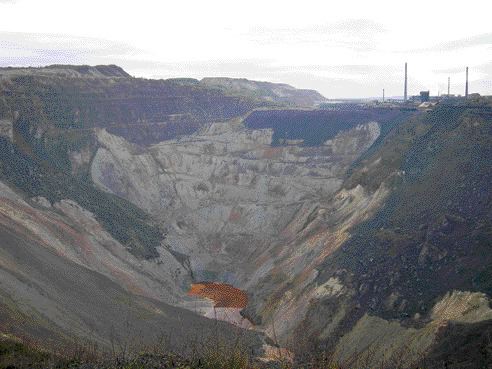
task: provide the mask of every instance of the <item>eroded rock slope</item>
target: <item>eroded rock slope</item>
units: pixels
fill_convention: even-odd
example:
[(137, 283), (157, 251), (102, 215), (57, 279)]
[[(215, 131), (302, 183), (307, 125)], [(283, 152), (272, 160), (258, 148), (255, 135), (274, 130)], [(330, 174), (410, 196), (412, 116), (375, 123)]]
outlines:
[(91, 178), (100, 188), (127, 199), (151, 213), (167, 227), (165, 242), (173, 251), (187, 256), (195, 279), (208, 279), (247, 283), (248, 277), (246, 262), (251, 254), (268, 252), (279, 236), (300, 212), (317, 206), (320, 200), (330, 198), (341, 186), (344, 174), (352, 162), (378, 138), (380, 130), (378, 122), (368, 122), (338, 133), (317, 148), (294, 145), (271, 147), (273, 130), (247, 130), (239, 119), (235, 122), (216, 123), (191, 136), (164, 142), (144, 149), (133, 146), (121, 138), (102, 130), (96, 134), (100, 146), (91, 164)]

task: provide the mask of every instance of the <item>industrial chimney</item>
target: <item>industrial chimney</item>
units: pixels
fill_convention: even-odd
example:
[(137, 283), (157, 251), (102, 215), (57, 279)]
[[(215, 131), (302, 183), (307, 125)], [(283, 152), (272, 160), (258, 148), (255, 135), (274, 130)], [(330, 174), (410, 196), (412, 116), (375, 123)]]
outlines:
[(404, 102), (408, 101), (407, 100), (407, 62), (405, 62), (405, 74), (404, 91)]
[(447, 94), (449, 98), (450, 95), (450, 77), (448, 77), (448, 83)]
[(465, 92), (465, 98), (469, 97), (468, 96), (468, 67), (466, 67), (466, 77)]

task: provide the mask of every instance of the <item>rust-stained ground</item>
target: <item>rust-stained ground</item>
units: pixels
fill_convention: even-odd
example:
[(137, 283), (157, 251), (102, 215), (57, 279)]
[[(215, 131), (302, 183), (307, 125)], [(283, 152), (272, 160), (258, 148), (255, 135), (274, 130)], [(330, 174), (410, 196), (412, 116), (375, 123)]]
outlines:
[(246, 307), (248, 303), (248, 295), (243, 291), (228, 284), (212, 282), (203, 282), (201, 283), (196, 283), (192, 284), (188, 294), (192, 296), (197, 296), (210, 299), (214, 302), (214, 307), (235, 308), (241, 309)]

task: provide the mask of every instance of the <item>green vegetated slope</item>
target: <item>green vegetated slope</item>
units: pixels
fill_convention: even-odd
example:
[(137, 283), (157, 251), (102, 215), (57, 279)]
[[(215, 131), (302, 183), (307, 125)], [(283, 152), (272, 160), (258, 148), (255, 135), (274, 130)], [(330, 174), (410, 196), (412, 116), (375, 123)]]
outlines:
[[(338, 250), (327, 258), (319, 269), (318, 284), (322, 284), (335, 275), (355, 291), (349, 304), (350, 308), (337, 334), (344, 335), (360, 317), (367, 313), (388, 319), (396, 319), (406, 326), (418, 327), (425, 323), (431, 308), (443, 296), (452, 290), (479, 291), (491, 295), (492, 237), (492, 212), (490, 184), (492, 180), (492, 105), (490, 99), (484, 98), (476, 101), (443, 103), (431, 112), (419, 114), (393, 129), (373, 153), (361, 161), (346, 180), (345, 188), (353, 188), (359, 184), (374, 191), (385, 181), (391, 188), (391, 193), (380, 210), (370, 219), (351, 229), (351, 238)], [(321, 300), (311, 306), (306, 322), (316, 317), (333, 302)], [(311, 333), (315, 336), (321, 328), (315, 327)]]

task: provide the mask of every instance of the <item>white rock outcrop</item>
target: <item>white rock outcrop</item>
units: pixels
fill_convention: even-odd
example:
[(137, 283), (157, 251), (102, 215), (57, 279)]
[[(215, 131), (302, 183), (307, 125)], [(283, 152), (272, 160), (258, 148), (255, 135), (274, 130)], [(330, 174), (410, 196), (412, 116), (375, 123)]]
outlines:
[(255, 130), (246, 129), (240, 121), (212, 124), (193, 135), (160, 143), (147, 148), (141, 148), (103, 130), (96, 132), (100, 147), (92, 161), (91, 174), (94, 183), (102, 189), (125, 198), (152, 214), (168, 228), (166, 242), (171, 249), (189, 256), (192, 269), (196, 278), (215, 279), (234, 281), (236, 274), (234, 264), (277, 238), (305, 203), (314, 203), (330, 197), (340, 188), (346, 168), (379, 137), (379, 125), (374, 121), (340, 133), (323, 145), (315, 147), (297, 145), (271, 146), (273, 131), (269, 129)]

